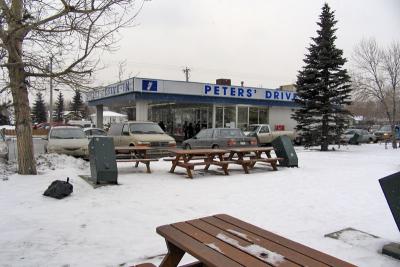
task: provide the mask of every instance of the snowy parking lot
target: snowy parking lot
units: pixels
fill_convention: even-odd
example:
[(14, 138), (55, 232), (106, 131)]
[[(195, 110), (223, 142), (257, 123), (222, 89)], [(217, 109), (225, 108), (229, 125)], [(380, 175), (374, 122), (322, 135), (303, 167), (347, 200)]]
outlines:
[[(400, 170), (399, 150), (387, 149), (381, 143), (358, 146), (347, 146), (335, 151), (322, 152), (297, 148), (300, 168), (281, 168), (276, 172), (271, 171), (261, 165), (246, 176), (240, 166), (232, 166), (229, 177), (214, 171), (216, 167), (211, 167), (209, 172), (196, 171), (194, 179), (187, 179), (183, 169), (177, 169), (177, 174), (168, 173), (171, 163), (160, 160), (151, 164), (152, 174), (147, 174), (143, 165), (136, 169), (130, 163), (119, 163), (119, 185), (105, 186), (95, 189), (77, 175), (90, 174), (88, 162), (70, 157), (55, 155), (40, 155), (38, 159), (39, 176), (23, 176), (11, 174), (14, 165), (0, 165), (0, 266), (126, 266), (143, 262), (159, 263), (166, 252), (165, 242), (155, 231), (157, 226), (219, 213), (226, 213), (359, 266), (399, 266), (400, 262), (378, 253), (384, 243), (400, 241), (400, 235), (377, 180)], [(43, 197), (43, 192), (54, 179), (66, 179), (68, 175), (75, 189), (72, 195), (62, 200)], [(323, 235), (351, 227), (381, 238), (352, 235), (337, 239), (328, 238)], [(192, 258), (184, 256), (183, 262), (190, 262)]]

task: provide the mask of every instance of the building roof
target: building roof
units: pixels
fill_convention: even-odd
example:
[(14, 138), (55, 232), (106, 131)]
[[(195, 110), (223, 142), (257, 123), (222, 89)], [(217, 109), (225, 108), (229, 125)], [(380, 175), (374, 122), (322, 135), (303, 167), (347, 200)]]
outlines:
[[(109, 111), (103, 111), (103, 117), (127, 117), (127, 115), (118, 113), (117, 112)], [(96, 115), (96, 113), (90, 115), (91, 117), (95, 117)]]

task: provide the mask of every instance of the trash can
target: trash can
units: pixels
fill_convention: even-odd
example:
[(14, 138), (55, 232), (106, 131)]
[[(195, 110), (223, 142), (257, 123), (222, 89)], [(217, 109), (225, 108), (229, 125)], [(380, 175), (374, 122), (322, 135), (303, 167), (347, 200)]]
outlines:
[(103, 183), (108, 183), (117, 184), (118, 171), (116, 161), (115, 150), (113, 141), (113, 137), (105, 137), (94, 137), (90, 139), (89, 146), (89, 154), (91, 175), (91, 179), (94, 183), (98, 184)]
[(298, 158), (293, 145), (292, 142), (288, 136), (280, 136), (278, 137), (272, 141), (272, 145), (274, 149), (276, 156), (284, 159), (279, 161), (280, 166), (291, 167), (298, 167)]
[(360, 143), (360, 139), (361, 135), (357, 133), (354, 133), (353, 138), (352, 136), (349, 140), (349, 144), (356, 145), (358, 145)]

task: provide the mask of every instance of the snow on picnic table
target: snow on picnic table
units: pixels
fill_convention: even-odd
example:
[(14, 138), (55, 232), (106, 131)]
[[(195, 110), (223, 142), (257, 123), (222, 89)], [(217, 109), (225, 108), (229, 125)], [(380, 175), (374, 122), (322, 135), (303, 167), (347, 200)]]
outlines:
[[(9, 175), (14, 166), (2, 165), (0, 175), (0, 266), (126, 266), (143, 262), (159, 263), (166, 252), (165, 242), (155, 231), (157, 226), (221, 213), (226, 213), (288, 238), (360, 266), (399, 266), (400, 262), (378, 253), (382, 244), (389, 241), (400, 242), (400, 236), (377, 179), (400, 170), (399, 150), (385, 149), (380, 143), (367, 145), (342, 147), (339, 151), (321, 152), (297, 148), (300, 168), (280, 168), (276, 173), (260, 166), (247, 175), (243, 173), (240, 166), (232, 166), (229, 177), (222, 175), (221, 171), (204, 173), (196, 171), (193, 179), (186, 179), (183, 168), (177, 168), (178, 175), (168, 173), (171, 162), (160, 161), (151, 163), (152, 174), (146, 174), (144, 165), (135, 170), (130, 163), (119, 163), (119, 185), (102, 187), (94, 189), (77, 175), (89, 174), (89, 162), (65, 156), (47, 155), (39, 157), (39, 176)], [(45, 197), (41, 195), (53, 179), (66, 179), (69, 175), (75, 190), (70, 197), (60, 200)], [(350, 227), (382, 237), (374, 243), (347, 237), (345, 241), (328, 238), (323, 235)]]

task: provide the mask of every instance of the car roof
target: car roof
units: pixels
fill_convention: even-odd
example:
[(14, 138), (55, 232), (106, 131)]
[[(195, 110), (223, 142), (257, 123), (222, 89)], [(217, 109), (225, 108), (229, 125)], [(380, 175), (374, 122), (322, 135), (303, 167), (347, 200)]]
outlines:
[(84, 128), (84, 131), (93, 130), (97, 130), (106, 131), (104, 129), (92, 127), (88, 127), (90, 128)]
[(227, 130), (239, 130), (237, 129), (241, 130), (238, 128), (225, 128), (219, 127), (221, 128), (213, 128), (201, 129), (204, 130), (218, 130), (222, 129)]
[(141, 123), (141, 124), (145, 123), (150, 124), (155, 124), (155, 122), (149, 121), (128, 121), (127, 123), (133, 124), (136, 123)]
[(74, 126), (54, 126), (50, 128), (53, 129), (72, 129), (70, 128), (75, 129), (82, 129), (82, 127)]

